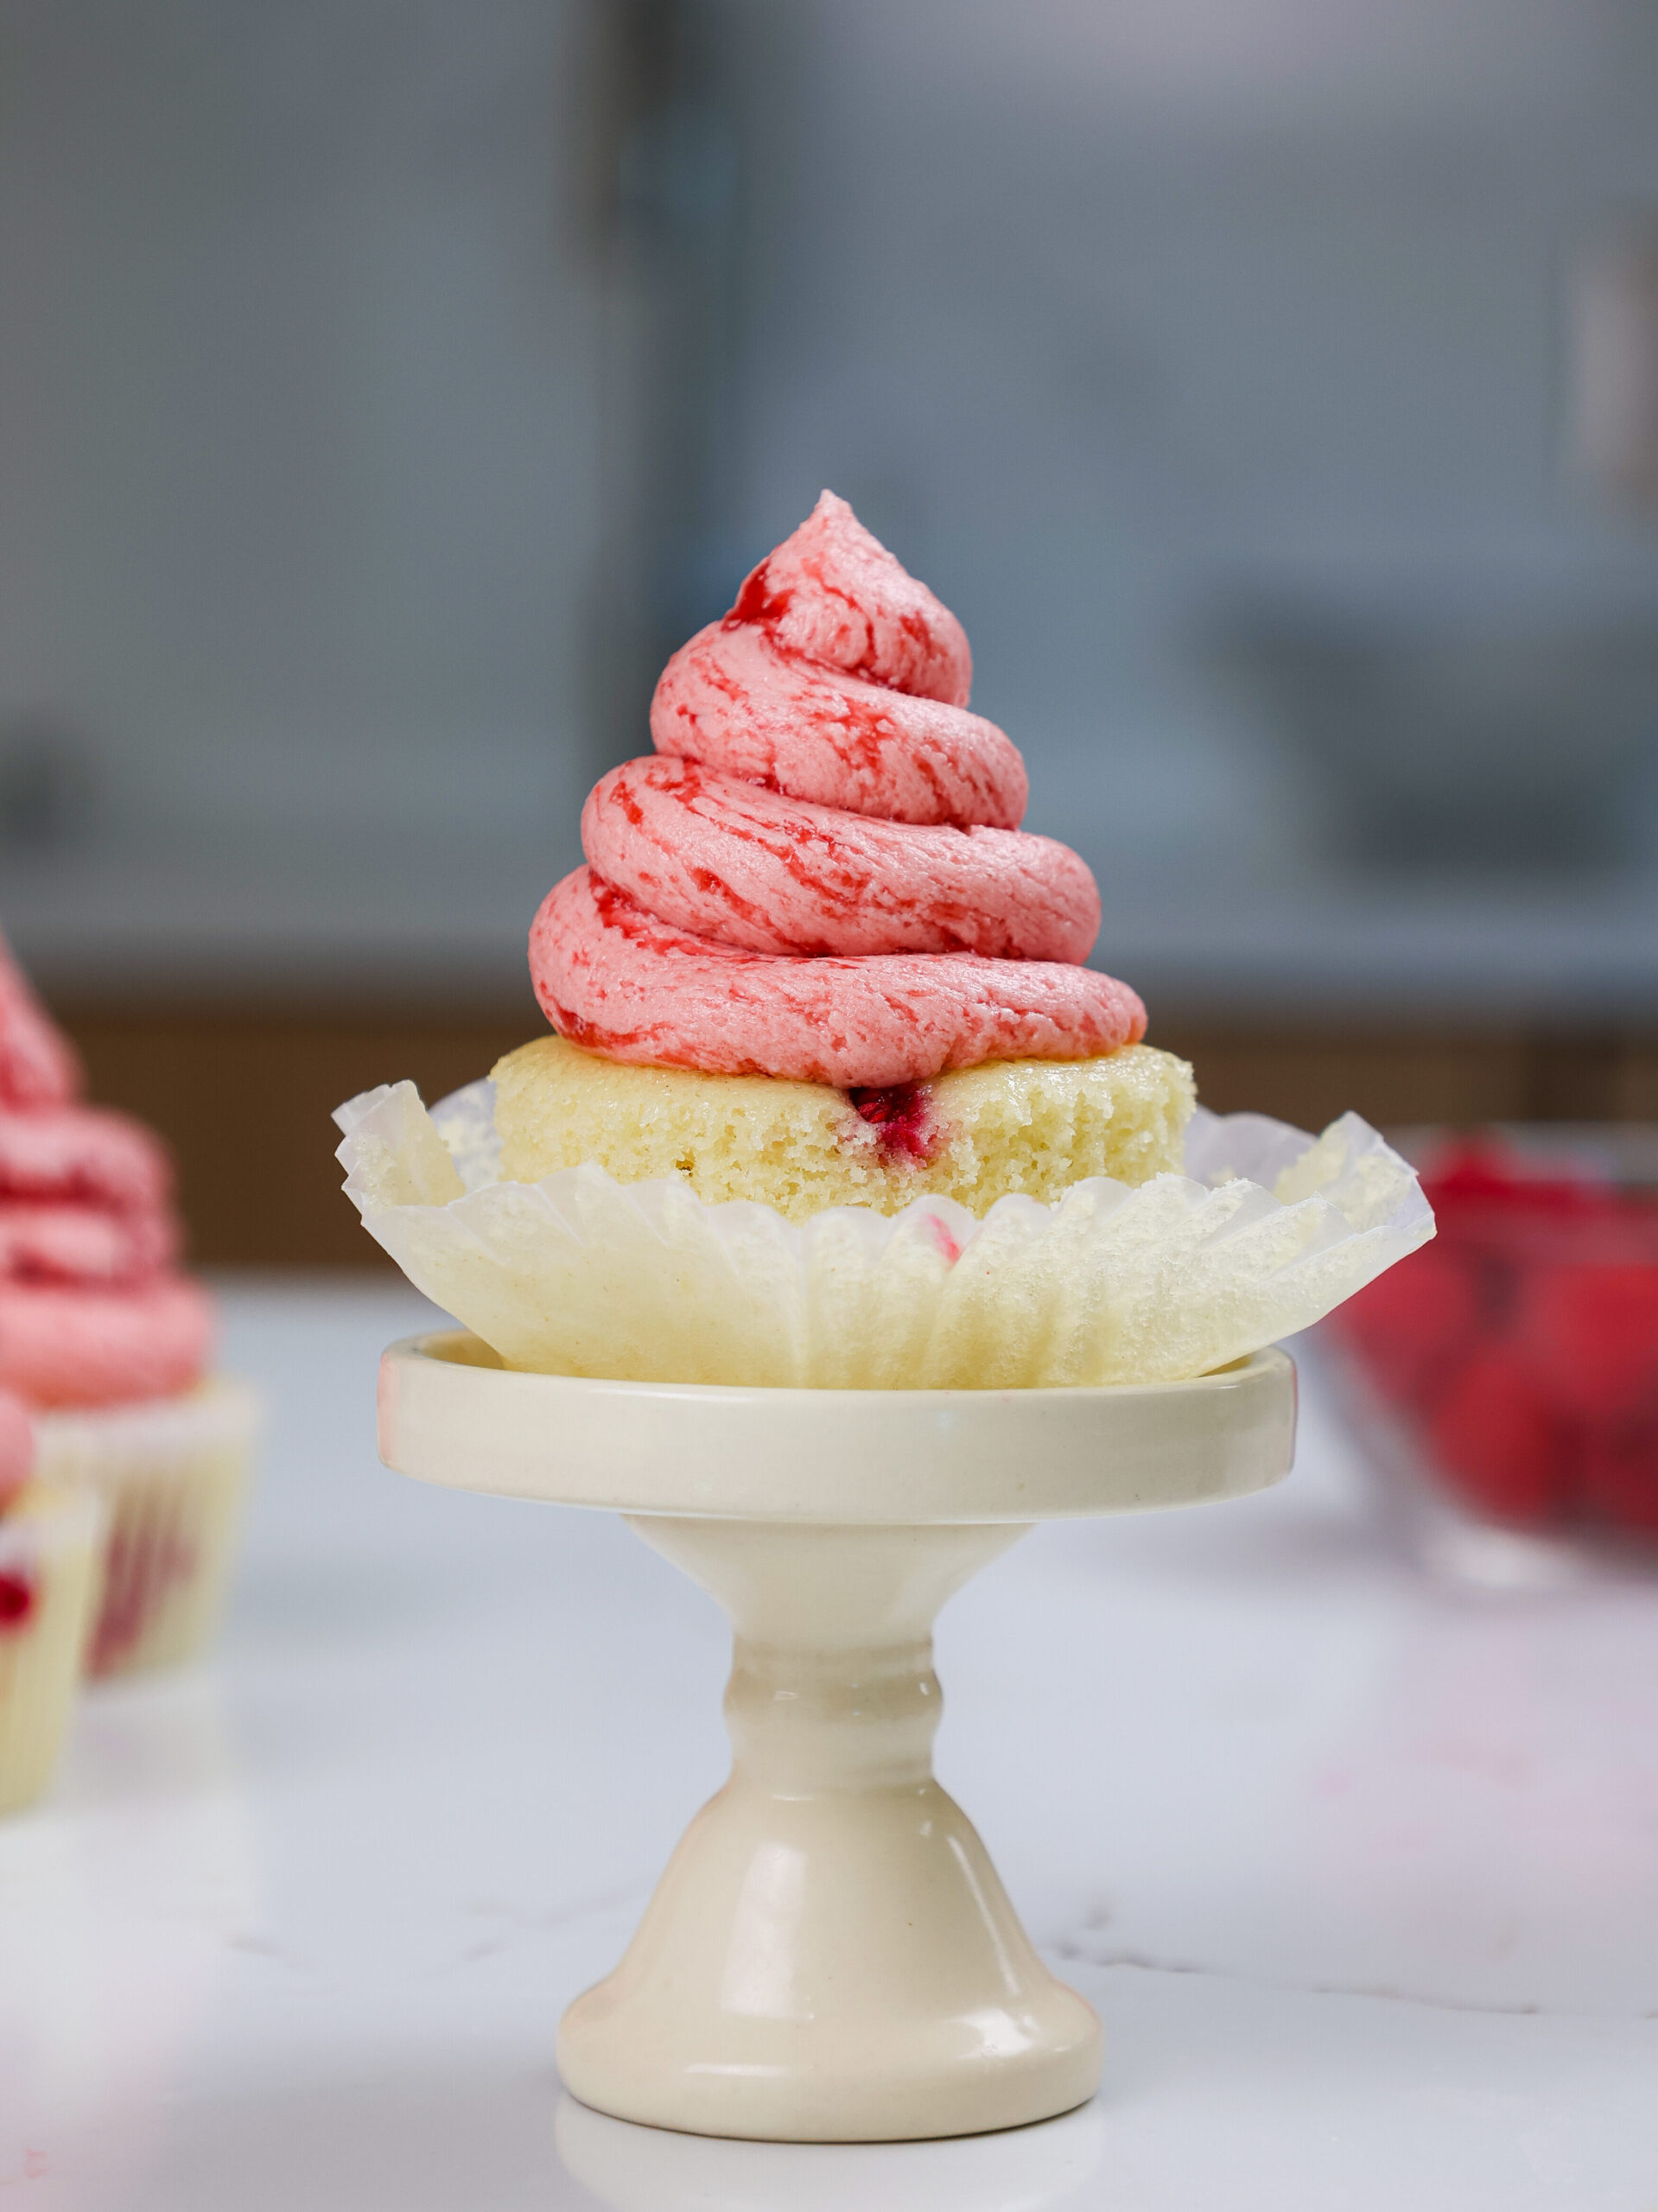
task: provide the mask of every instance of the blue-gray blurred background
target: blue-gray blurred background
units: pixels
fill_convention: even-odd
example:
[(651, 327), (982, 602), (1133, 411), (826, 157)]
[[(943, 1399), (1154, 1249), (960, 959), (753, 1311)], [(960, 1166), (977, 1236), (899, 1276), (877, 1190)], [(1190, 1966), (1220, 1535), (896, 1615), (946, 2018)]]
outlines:
[(965, 620), (976, 655), (975, 700), (1026, 751), (1035, 827), (1065, 836), (1102, 880), (1101, 961), (1143, 988), (1157, 1039), (1193, 1050), (1207, 1096), (1315, 1120), (1348, 1103), (1383, 1119), (1658, 1110), (1658, 10), (1640, 0), (0, 0), (0, 918), (86, 1047), (97, 1085), (168, 1127), (207, 1257), (301, 1260), (345, 1253), (352, 1236), (317, 1117), (340, 1092), (384, 1077), (459, 1081), (537, 1023), (523, 969), (529, 915), (576, 854), (580, 800), (601, 766), (648, 747), (644, 713), (660, 662), (830, 485)]

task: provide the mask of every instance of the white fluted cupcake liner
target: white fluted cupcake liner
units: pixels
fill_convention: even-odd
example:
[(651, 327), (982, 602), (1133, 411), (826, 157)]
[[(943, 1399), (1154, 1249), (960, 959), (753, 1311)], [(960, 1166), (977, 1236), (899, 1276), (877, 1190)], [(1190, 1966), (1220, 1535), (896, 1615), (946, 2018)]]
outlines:
[(247, 1480), (262, 1422), (262, 1402), (248, 1384), (217, 1377), (180, 1396), (133, 1406), (50, 1412), (37, 1415), (37, 1480), (51, 1486), (92, 1489), (108, 1510), (101, 1600), (87, 1652), (87, 1671), (102, 1675), (181, 1662), (198, 1655), (210, 1641), (220, 1618), (234, 1559)]
[(1077, 1182), (1054, 1205), (1005, 1196), (981, 1219), (950, 1198), (923, 1197), (896, 1215), (841, 1207), (795, 1224), (759, 1203), (703, 1204), (677, 1178), (623, 1185), (590, 1162), (529, 1185), (499, 1179), (490, 1084), (473, 1084), (429, 1114), (409, 1082), (366, 1092), (338, 1110), (347, 1190), (370, 1231), (419, 1288), (519, 1369), (635, 1380), (829, 1388), (1007, 1388), (1179, 1380), (1213, 1370), (1312, 1323), (1432, 1235), (1432, 1217), (1412, 1168), (1356, 1116), (1345, 1116), (1317, 1139), (1262, 1116), (1196, 1115), (1188, 1136), (1185, 1175), (1163, 1174), (1136, 1189), (1102, 1177)]
[(106, 1515), (100, 1499), (86, 1490), (31, 1484), (0, 1521), (0, 1815), (16, 1811), (38, 1799), (48, 1784), (67, 1728), (97, 1602)]

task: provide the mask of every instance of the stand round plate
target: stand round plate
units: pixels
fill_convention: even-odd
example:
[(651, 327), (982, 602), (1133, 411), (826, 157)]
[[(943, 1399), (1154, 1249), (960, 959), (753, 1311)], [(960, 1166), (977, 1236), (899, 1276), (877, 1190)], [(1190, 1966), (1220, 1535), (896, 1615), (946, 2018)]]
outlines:
[(700, 2133), (800, 2141), (881, 2140), (979, 2133), (1047, 2118), (1086, 2101), (1099, 2080), (1102, 2033), (1095, 2014), (1039, 1961), (969, 1821), (932, 1778), (930, 1752), (941, 1700), (931, 1664), (931, 1627), (943, 1601), (1038, 1520), (1151, 1509), (1241, 1496), (1276, 1482), (1292, 1464), (1295, 1411), (1293, 1369), (1276, 1350), (1182, 1384), (1045, 1390), (861, 1392), (638, 1383), (508, 1371), (479, 1339), (456, 1332), (403, 1341), (384, 1355), (379, 1385), (379, 1447), (388, 1466), (435, 1484), (623, 1512), (638, 1534), (719, 1599), (735, 1631), (726, 1711), (734, 1755), (730, 1781), (691, 1823), (617, 1970), (569, 2006), (559, 2031), (559, 2070), (575, 2097), (617, 2117)]

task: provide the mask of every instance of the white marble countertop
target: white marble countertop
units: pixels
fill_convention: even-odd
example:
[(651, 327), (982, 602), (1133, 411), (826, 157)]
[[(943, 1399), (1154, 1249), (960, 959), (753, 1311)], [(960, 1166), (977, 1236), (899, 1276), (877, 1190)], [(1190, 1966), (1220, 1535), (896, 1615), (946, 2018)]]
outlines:
[(426, 1491), (378, 1470), (372, 1449), (372, 1363), (383, 1341), (420, 1323), (413, 1294), (319, 1286), (232, 1292), (229, 1359), (274, 1393), (276, 1428), (229, 1633), (213, 1666), (90, 1694), (51, 1803), (0, 1828), (0, 2196), (20, 2212), (668, 2212), (1025, 2211), (1051, 2205), (1160, 2212), (1646, 2212), (1658, 2209), (1658, 1586), (1477, 1604), (1432, 1595), (1376, 1546), (1343, 1439), (1310, 1393), (1298, 1473), (1268, 1497), (1151, 1519), (1043, 1529), (953, 1601), (940, 1627), (941, 1776), (976, 1820), (1037, 1942), (1101, 2011), (1109, 2051), (1102, 2096), (1079, 2114), (1009, 2137), (864, 2150), (723, 2145), (632, 2129), (562, 2101), (551, 2056), (560, 2008), (613, 1961), (680, 1827), (723, 1776), (724, 1630), (715, 1609), (610, 1517)]

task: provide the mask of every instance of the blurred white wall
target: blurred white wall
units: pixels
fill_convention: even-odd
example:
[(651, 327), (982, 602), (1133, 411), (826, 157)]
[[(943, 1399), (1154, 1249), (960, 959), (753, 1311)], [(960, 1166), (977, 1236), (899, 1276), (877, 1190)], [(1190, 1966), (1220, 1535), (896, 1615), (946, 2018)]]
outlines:
[(819, 10), (810, 96), (750, 373), (752, 543), (763, 543), (823, 479), (854, 499), (970, 622), (981, 702), (1030, 752), (1036, 816), (1085, 840), (1103, 868), (1245, 845), (1264, 869), (1305, 865), (1316, 821), (1305, 779), (1222, 711), (1189, 668), (1191, 633), (1232, 601), (1267, 595), (1386, 617), (1456, 601), (1477, 609), (1514, 601), (1572, 618), (1631, 607), (1658, 626), (1658, 537), (1602, 505), (1571, 464), (1563, 435), (1569, 279), (1576, 254), (1628, 203), (1658, 199), (1658, 16), (1642, 0), (1466, 0), (1454, 10), (1413, 0), (1337, 7), (1305, 0), (1034, 0), (1016, 10), (981, 0), (841, 0)]
[[(0, 784), (9, 729), (86, 753), (89, 799), (78, 841), (0, 850), (0, 913), (54, 973), (399, 979), (518, 979), (527, 914), (575, 851), (576, 812), (595, 763), (644, 746), (640, 660), (720, 606), (741, 572), (834, 485), (968, 622), (982, 705), (1028, 753), (1035, 826), (1068, 835), (1102, 876), (1108, 958), (1153, 988), (1219, 998), (1365, 987), (1464, 1003), (1658, 1005), (1658, 768), (1623, 769), (1609, 809), (1626, 835), (1600, 869), (1502, 881), (1355, 874), (1336, 837), (1339, 776), (1217, 687), (1197, 650), (1208, 626), (1267, 600), (1378, 627), (1435, 613), (1658, 633), (1658, 543), (1650, 524), (1605, 504), (1568, 448), (1572, 270), (1629, 210), (1658, 204), (1658, 15), (1642, 0), (373, 0), (0, 1), (0, 280), (11, 310), (0, 391)], [(569, 246), (568, 137), (587, 113), (594, 25), (687, 22), (724, 72), (734, 135), (681, 108), (652, 144), (616, 149), (614, 190), (670, 209), (618, 292)], [(1592, 649), (1569, 747), (1601, 713)], [(632, 512), (694, 449), (656, 521)]]
[(495, 949), (570, 855), (583, 778), (581, 626), (593, 580), (598, 430), (594, 297), (560, 236), (557, 96), (564, 10), (553, 0), (175, 0), (137, 9), (111, 0), (5, 0), (0, 19), (0, 293), (9, 302), (0, 391), (0, 767), (8, 729), (48, 725), (90, 768), (92, 820), (70, 849), (0, 855), (0, 906), (48, 962), (81, 969), (98, 948), (121, 966), (127, 931), (164, 962), (335, 952)]

